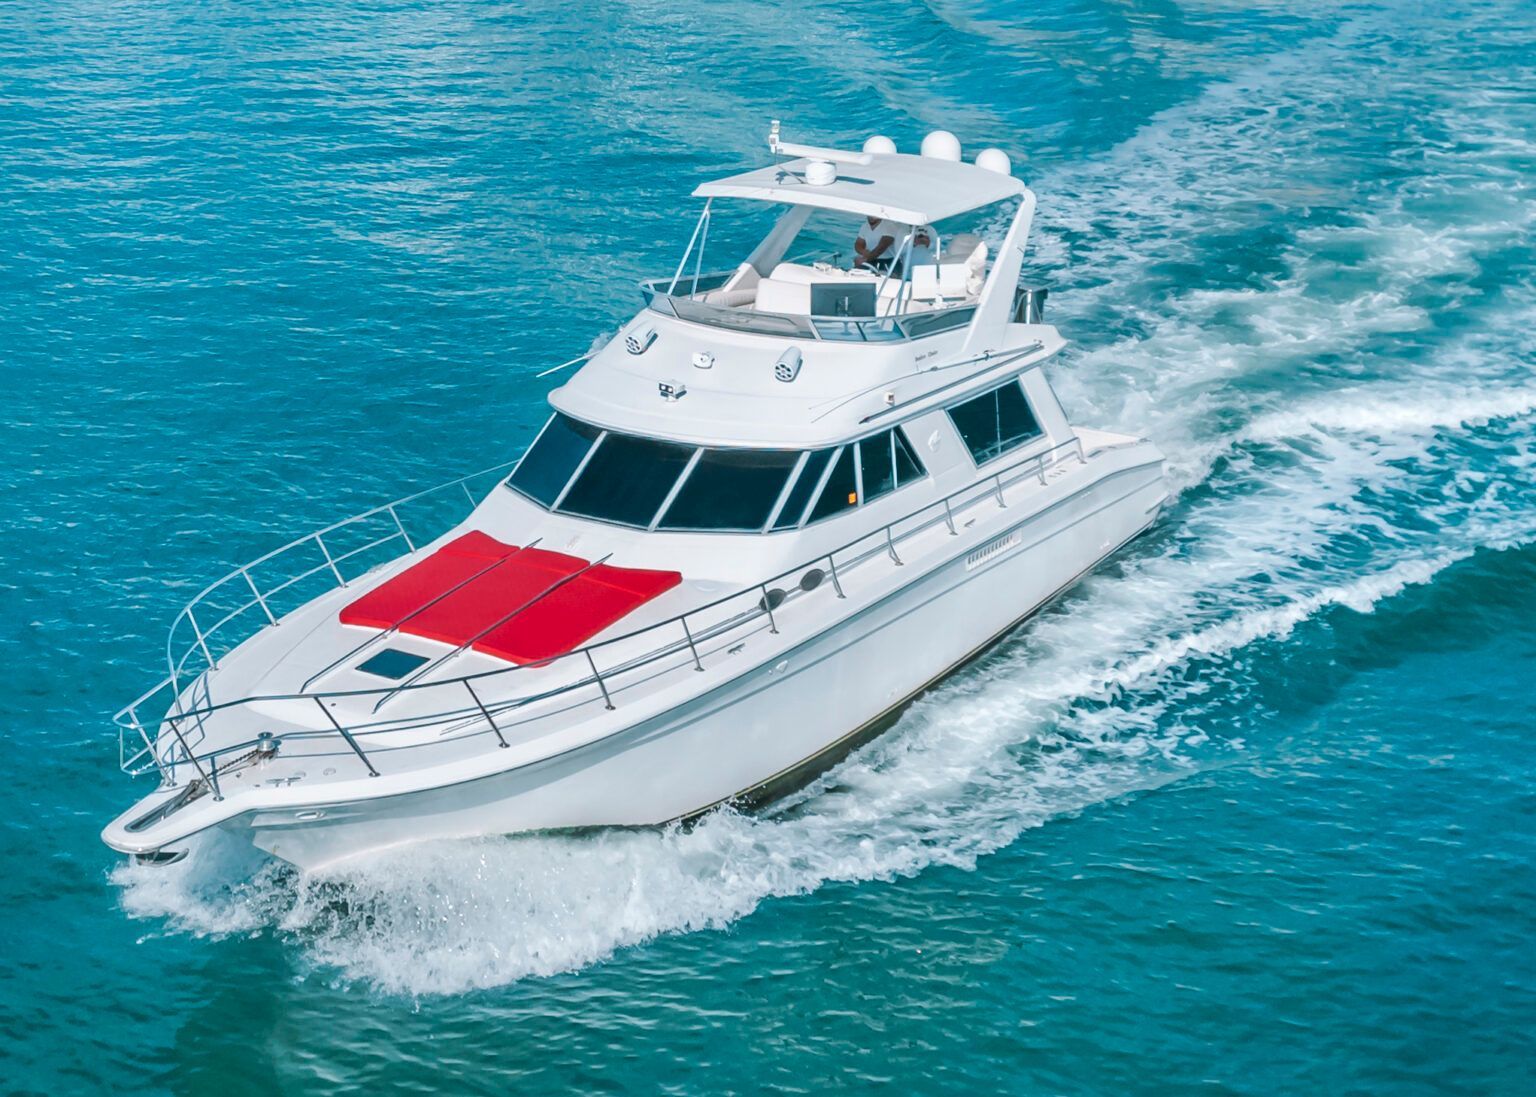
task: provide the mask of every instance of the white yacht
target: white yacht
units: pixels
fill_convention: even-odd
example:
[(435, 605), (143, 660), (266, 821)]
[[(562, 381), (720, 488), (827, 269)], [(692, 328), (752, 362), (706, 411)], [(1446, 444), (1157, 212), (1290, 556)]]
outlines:
[[(123, 769), (159, 777), (157, 787), (104, 829), (107, 845), (151, 863), (178, 860), (216, 831), (308, 870), (406, 841), (563, 828), (668, 824), (728, 803), (754, 804), (806, 779), (879, 730), (905, 703), (995, 641), (1153, 523), (1166, 500), (1162, 454), (1147, 440), (1070, 426), (1042, 368), (1064, 345), (1040, 314), (1041, 295), (1018, 285), (1036, 200), (995, 148), (966, 163), (952, 134), (932, 133), (912, 155), (875, 136), (859, 152), (786, 144), (772, 124), (769, 165), (698, 186), (704, 206), (683, 259), (669, 276), (641, 284), (646, 307), (548, 397), (553, 414), (519, 460), (341, 521), (234, 571), (188, 604), (171, 627), (167, 677), (118, 714)], [(742, 245), (720, 270), (704, 258), (723, 241)]]

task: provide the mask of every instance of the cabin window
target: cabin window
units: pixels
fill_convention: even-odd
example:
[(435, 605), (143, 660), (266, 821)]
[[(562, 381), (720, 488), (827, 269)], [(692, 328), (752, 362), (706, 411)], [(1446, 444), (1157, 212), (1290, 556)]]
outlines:
[(739, 449), (703, 450), (661, 521), (660, 528), (678, 530), (758, 531), (765, 526), (790, 476), (799, 462), (800, 453), (796, 451), (766, 451)]
[(829, 463), (837, 452), (836, 448), (811, 452), (786, 499), (772, 528), (776, 531), (798, 527)]
[(1015, 380), (989, 392), (948, 409), (949, 416), (977, 465), (981, 465), (1024, 444), (1042, 433), (1019, 382)]
[(552, 507), (600, 434), (600, 429), (556, 413), (523, 457), (507, 482), (514, 489), (547, 507)]
[(869, 502), (926, 475), (902, 428), (897, 428), (874, 437), (861, 440), (858, 444), (863, 496), (862, 501)]
[(825, 486), (806, 520), (813, 523), (857, 506), (860, 500), (855, 459), (855, 445), (843, 446), (837, 457)]
[(710, 449), (604, 430), (556, 413), (505, 483), (515, 491), (556, 512), (636, 527), (683, 531), (758, 532), (771, 524), (774, 531), (798, 528), (802, 523), (818, 521), (884, 495), (928, 474), (903, 428), (895, 428), (859, 442), (806, 453), (782, 450)]
[(641, 527), (649, 526), (694, 453), (693, 447), (651, 439), (608, 432), (602, 439), (558, 506), (559, 511), (600, 520)]

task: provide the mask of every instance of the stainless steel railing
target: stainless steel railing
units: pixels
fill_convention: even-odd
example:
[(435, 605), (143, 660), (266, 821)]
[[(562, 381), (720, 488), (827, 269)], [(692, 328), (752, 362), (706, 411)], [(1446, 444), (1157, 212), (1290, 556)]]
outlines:
[[(780, 632), (781, 605), (811, 595), (828, 580), (837, 599), (846, 598), (842, 580), (849, 570), (886, 556), (893, 566), (904, 566), (897, 546), (941, 524), (956, 537), (955, 512), (991, 501), (1006, 508), (1005, 489), (1033, 477), (1046, 484), (1046, 471), (1068, 455), (1087, 461), (1081, 441), (1075, 438), (996, 470), (967, 486), (809, 561), (686, 612), (626, 634), (582, 646), (536, 667), (513, 666), (434, 681), (418, 681), (370, 689), (253, 696), (214, 703), (207, 693), (208, 671), (217, 666), (208, 644), (214, 633), (199, 631), (193, 647), (209, 655), (208, 667), (185, 689), (175, 671), (185, 670), (185, 659), (173, 663), (173, 673), (124, 708), (114, 719), (120, 730), (120, 764), (134, 776), (157, 768), (166, 782), (175, 785), (179, 768), (187, 767), (219, 797), (219, 770), (238, 762), (257, 745), (257, 739), (201, 751), (197, 749), (206, 736), (205, 720), (219, 713), (267, 702), (314, 701), (324, 717), (316, 729), (285, 730), (280, 738), (299, 741), (331, 738), (377, 776), (376, 756), (364, 750), (363, 739), (457, 722), (467, 735), (493, 735), (499, 747), (508, 747), (506, 715), (536, 702), (594, 687), (607, 709), (614, 709), (614, 681), (686, 653), (682, 666), (704, 671), (703, 646), (765, 620), (770, 633)], [(251, 567), (355, 522), (487, 475), (503, 473), (512, 461), (380, 507), (302, 538), (234, 571), (204, 591), (249, 575)], [(573, 679), (527, 695), (486, 702), (482, 688), (561, 663), (578, 668)], [(378, 717), (383, 700), (428, 690), (461, 698), (420, 714)], [(370, 719), (349, 725), (338, 722), (326, 701), (377, 698)], [(657, 644), (602, 669), (596, 656), (648, 635)], [(155, 726), (170, 733), (157, 739), (142, 722), (138, 711), (162, 695), (169, 711)], [(402, 524), (395, 535), (371, 543), (390, 543), (396, 536), (412, 546)], [(257, 584), (251, 583), (251, 607), (263, 602)], [(263, 746), (274, 749), (280, 740), (268, 734)], [(268, 609), (268, 628), (281, 626)], [(176, 621), (196, 618), (186, 611)], [(219, 761), (234, 754), (233, 764)], [(344, 584), (339, 568), (333, 576)]]
[(977, 306), (973, 303), (898, 316), (862, 317), (795, 315), (724, 306), (700, 300), (699, 296), (721, 287), (736, 271), (706, 272), (689, 284), (690, 293), (675, 293), (666, 288), (667, 278), (643, 281), (639, 284), (648, 309), (686, 321), (750, 333), (825, 341), (850, 342), (888, 342), (912, 340), (963, 326), (972, 320)]
[[(412, 494), (332, 524), (289, 543), (231, 571), (199, 592), (174, 618), (167, 636), (166, 653), (169, 685), (179, 706), (182, 699), (181, 683), (192, 666), (198, 673), (215, 668), (221, 655), (263, 629), (276, 626), (281, 616), (273, 607), (289, 591), (306, 591), (305, 584), (319, 577), (328, 589), (348, 584), (341, 565), (366, 558), (383, 548), (401, 545), (408, 554), (461, 520), (465, 512), (455, 508), (454, 519), (429, 536), (412, 538), (399, 514), (404, 507), (444, 496), (456, 500), (461, 492), (471, 511), (478, 501), (470, 485), (478, 481), (498, 479), (516, 463), (516, 459)], [(332, 545), (343, 531), (363, 530), (374, 520), (384, 520), (384, 531), (338, 551)], [(257, 571), (307, 556), (298, 571), (285, 571), (281, 580), (269, 586), (258, 581)], [(393, 553), (372, 563), (382, 563), (399, 555)], [(255, 618), (256, 628), (239, 628)], [(220, 604), (219, 594), (234, 594)]]

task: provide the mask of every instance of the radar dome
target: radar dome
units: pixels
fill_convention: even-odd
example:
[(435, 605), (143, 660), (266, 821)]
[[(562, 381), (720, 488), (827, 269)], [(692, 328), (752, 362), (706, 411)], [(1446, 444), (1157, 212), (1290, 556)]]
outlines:
[(922, 141), (920, 150), (921, 156), (957, 162), (961, 160), (961, 146), (959, 141), (952, 133), (942, 130), (930, 132)]
[(1007, 154), (998, 148), (986, 148), (976, 155), (975, 162), (976, 166), (1004, 175), (1011, 175), (1011, 161)]
[(804, 177), (807, 184), (814, 186), (825, 186), (837, 181), (837, 166), (828, 160), (812, 160), (805, 168)]
[(862, 149), (863, 153), (876, 154), (894, 154), (898, 151), (893, 140), (883, 135), (873, 135), (864, 142)]

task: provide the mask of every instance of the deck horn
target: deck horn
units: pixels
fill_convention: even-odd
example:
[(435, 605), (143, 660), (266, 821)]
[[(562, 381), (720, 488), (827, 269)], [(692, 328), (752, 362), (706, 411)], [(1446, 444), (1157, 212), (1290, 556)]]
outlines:
[(790, 347), (779, 357), (774, 367), (774, 376), (778, 381), (788, 383), (794, 381), (800, 372), (802, 365), (802, 354), (798, 348)]

